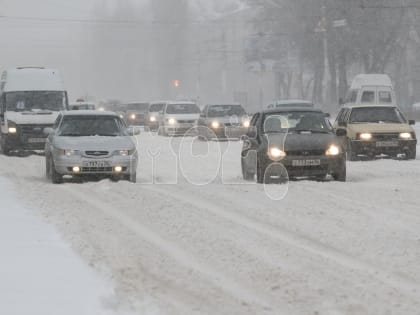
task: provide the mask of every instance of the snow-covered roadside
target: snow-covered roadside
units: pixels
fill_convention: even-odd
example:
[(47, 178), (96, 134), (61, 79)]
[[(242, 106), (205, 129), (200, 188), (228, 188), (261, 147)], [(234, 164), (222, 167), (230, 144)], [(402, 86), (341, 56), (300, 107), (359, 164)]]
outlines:
[(66, 315), (109, 315), (124, 314), (110, 284), (100, 278), (87, 266), (82, 261), (60, 237), (54, 229), (39, 218), (29, 209), (21, 205), (12, 189), (12, 183), (0, 176), (0, 251), (1, 255), (0, 264), (0, 314), (15, 315), (51, 315), (55, 314)]

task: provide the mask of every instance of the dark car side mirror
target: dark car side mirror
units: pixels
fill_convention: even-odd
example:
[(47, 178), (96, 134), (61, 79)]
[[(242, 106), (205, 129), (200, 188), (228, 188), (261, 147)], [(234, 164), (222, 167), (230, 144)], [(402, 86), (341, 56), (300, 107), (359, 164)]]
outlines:
[(338, 121), (338, 126), (343, 127), (347, 127), (347, 123), (343, 121), (339, 122)]
[(342, 137), (347, 136), (347, 131), (344, 129), (337, 129), (336, 132), (336, 134), (338, 137)]
[(414, 120), (409, 120), (408, 123), (409, 121), (409, 125), (415, 125), (416, 123), (416, 121)]
[(257, 136), (257, 131), (255, 127), (250, 127), (247, 133), (246, 137), (250, 139), (255, 139)]

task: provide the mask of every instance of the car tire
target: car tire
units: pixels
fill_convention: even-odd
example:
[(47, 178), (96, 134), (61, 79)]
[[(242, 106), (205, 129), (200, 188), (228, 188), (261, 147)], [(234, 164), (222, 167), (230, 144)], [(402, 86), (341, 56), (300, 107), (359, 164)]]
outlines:
[(10, 156), (10, 149), (7, 144), (7, 136), (3, 134), (1, 137), (1, 150), (4, 155), (9, 156)]
[(346, 180), (346, 168), (345, 161), (342, 166), (336, 171), (338, 172), (333, 173), (332, 176), (335, 181), (345, 182)]
[(410, 150), (405, 153), (406, 155), (406, 160), (412, 160), (416, 159), (416, 148), (415, 148), (411, 150)]
[(133, 174), (126, 175), (126, 180), (132, 183), (136, 183), (137, 181), (137, 173), (131, 173)]
[(347, 148), (346, 157), (348, 161), (357, 161), (358, 159), (357, 153), (353, 151), (352, 145), (350, 139), (348, 139), (347, 142)]
[(50, 166), (51, 168), (50, 161), (50, 157), (48, 156), (46, 156), (45, 161), (46, 172), (45, 173), (47, 180), (51, 180), (51, 171)]
[(267, 167), (267, 166), (262, 163), (259, 160), (257, 163), (257, 183), (261, 184), (268, 183), (269, 179), (268, 175), (267, 178), (265, 175)]
[(247, 181), (253, 181), (255, 178), (255, 174), (253, 173), (248, 172), (245, 165), (244, 160), (245, 159), (241, 158), (241, 167), (242, 171), (243, 179)]
[(50, 163), (49, 165), (51, 177), (50, 178), (53, 184), (59, 184), (63, 183), (63, 175), (60, 174), (56, 171), (54, 162), (52, 157), (50, 155), (50, 160), (49, 158)]

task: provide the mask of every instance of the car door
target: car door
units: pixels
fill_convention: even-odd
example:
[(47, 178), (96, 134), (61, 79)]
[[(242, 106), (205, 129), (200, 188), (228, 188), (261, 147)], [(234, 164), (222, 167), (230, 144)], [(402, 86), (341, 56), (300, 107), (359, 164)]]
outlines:
[(249, 171), (256, 172), (257, 160), (257, 152), (259, 144), (257, 138), (258, 140), (258, 124), (260, 120), (261, 114), (259, 113), (255, 113), (250, 122), (250, 126), (247, 133), (244, 138), (242, 151), (241, 155), (242, 155), (244, 165)]
[[(53, 140), (54, 134), (49, 134), (46, 140), (45, 149), (45, 153), (52, 151), (51, 150), (51, 145)], [(60, 113), (57, 118), (52, 128), (53, 128), (55, 132), (57, 131), (60, 125), (63, 115)]]

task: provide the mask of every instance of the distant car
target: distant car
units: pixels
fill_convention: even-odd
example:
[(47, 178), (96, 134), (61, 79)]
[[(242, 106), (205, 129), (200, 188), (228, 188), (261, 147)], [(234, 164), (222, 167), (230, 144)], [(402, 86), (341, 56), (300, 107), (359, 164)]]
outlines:
[(315, 106), (311, 101), (298, 99), (290, 99), (286, 100), (278, 100), (269, 104), (266, 109), (286, 108), (314, 108)]
[(48, 136), (45, 148), (46, 176), (54, 183), (61, 183), (65, 175), (76, 177), (86, 176), (109, 177), (117, 180), (124, 179), (136, 183), (136, 173), (138, 161), (138, 156), (135, 142), (129, 137), (139, 133), (135, 129), (129, 128), (117, 114), (111, 112), (87, 111), (71, 111), (61, 113), (58, 117), (53, 128), (46, 128), (44, 131)]
[(416, 147), (417, 141), (415, 131), (410, 125), (414, 125), (415, 121), (408, 121), (397, 107), (392, 105), (374, 105), (370, 106), (364, 105), (349, 105), (343, 107), (340, 111), (335, 122), (334, 127), (346, 131), (347, 135), (347, 159), (353, 161), (360, 159), (360, 156), (366, 156), (370, 158), (380, 155), (385, 155), (393, 157), (397, 157), (401, 154), (405, 155), (406, 159), (416, 159)]
[(149, 109), (149, 103), (134, 102), (132, 103), (125, 104), (120, 106), (125, 113), (125, 121), (126, 121), (128, 125), (135, 126), (144, 126), (146, 121), (146, 117)]
[(159, 131), (160, 135), (167, 136), (185, 135), (185, 134), (194, 130), (197, 125), (198, 120), (200, 115), (200, 110), (196, 103), (192, 102), (168, 102), (165, 106), (159, 118)]
[(69, 110), (95, 110), (96, 108), (95, 104), (91, 103), (81, 102), (77, 102), (79, 103), (73, 103), (69, 105)]
[(327, 117), (328, 115), (319, 110), (302, 108), (285, 108), (264, 111), (254, 114), (251, 120), (251, 125), (247, 134), (244, 139), (241, 155), (242, 172), (245, 180), (252, 180), (256, 174), (258, 183), (268, 183), (274, 180), (282, 180), (295, 177), (312, 177), (323, 180), (329, 173), (336, 181), (346, 181), (346, 169), (345, 148), (341, 145), (340, 137), (346, 134), (343, 129), (336, 135)]
[(221, 104), (217, 105), (209, 105), (205, 106), (201, 113), (200, 118), (198, 121), (198, 136), (202, 139), (206, 140), (215, 139), (238, 139), (245, 135), (248, 129), (250, 121), (248, 116), (242, 106), (238, 104), (228, 105)]
[(159, 119), (161, 114), (165, 108), (167, 103), (169, 102), (165, 101), (159, 101), (157, 102), (152, 102), (149, 107), (147, 117), (146, 115), (145, 125), (152, 131), (157, 131), (159, 127)]

